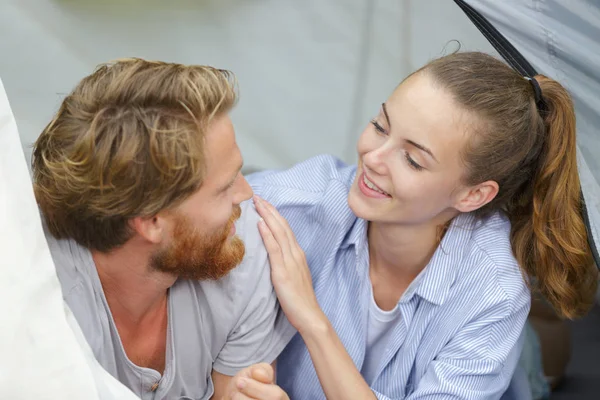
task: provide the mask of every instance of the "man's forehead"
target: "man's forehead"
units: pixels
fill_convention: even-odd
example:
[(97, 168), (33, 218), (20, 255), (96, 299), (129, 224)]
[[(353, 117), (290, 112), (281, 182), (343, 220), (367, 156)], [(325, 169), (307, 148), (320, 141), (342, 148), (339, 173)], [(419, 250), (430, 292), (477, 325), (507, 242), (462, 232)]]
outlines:
[(214, 120), (207, 131), (205, 138), (205, 153), (207, 180), (218, 179), (216, 180), (227, 179), (237, 174), (242, 166), (242, 156), (236, 141), (233, 126), (229, 117), (225, 115)]

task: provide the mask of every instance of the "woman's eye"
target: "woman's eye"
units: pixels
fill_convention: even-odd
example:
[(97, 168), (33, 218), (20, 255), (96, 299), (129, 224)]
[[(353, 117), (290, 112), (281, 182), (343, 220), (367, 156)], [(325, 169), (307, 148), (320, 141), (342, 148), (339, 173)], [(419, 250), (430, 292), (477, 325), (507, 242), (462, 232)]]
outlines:
[(405, 152), (405, 157), (410, 167), (418, 171), (420, 171), (424, 169), (424, 167), (423, 167), (413, 160), (410, 156), (408, 152)]
[(387, 135), (387, 133), (385, 129), (375, 120), (371, 120), (371, 123), (379, 133), (386, 135)]

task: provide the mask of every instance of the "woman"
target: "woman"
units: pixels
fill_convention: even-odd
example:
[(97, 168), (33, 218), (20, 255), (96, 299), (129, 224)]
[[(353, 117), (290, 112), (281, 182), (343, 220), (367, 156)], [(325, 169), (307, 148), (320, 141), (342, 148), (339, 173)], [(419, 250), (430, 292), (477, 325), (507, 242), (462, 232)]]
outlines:
[(256, 193), (274, 205), (256, 198), (256, 208), (265, 220), (258, 224), (271, 260), (273, 282), (284, 311), (299, 333), (278, 359), (278, 384), (294, 399), (497, 399), (504, 393), (516, 366), (522, 345), (522, 331), (530, 306), (529, 284), (536, 286), (562, 316), (572, 318), (584, 314), (593, 302), (597, 276), (586, 242), (586, 233), (580, 213), (580, 187), (576, 162), (574, 109), (569, 96), (560, 84), (542, 75), (528, 81), (496, 59), (481, 53), (458, 53), (435, 60), (407, 78), (392, 94), (358, 140), (358, 166), (346, 166), (328, 155), (314, 158), (285, 171), (259, 173), (248, 178)]

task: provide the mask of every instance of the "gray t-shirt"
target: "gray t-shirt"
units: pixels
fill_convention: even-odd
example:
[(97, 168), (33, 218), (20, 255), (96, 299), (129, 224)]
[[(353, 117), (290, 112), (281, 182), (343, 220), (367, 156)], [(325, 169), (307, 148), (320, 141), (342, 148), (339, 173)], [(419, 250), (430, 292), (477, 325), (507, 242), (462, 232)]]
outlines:
[(270, 278), (270, 267), (267, 254), (257, 228), (259, 217), (250, 201), (242, 204), (241, 218), (236, 225), (237, 233), (245, 243), (246, 253), (242, 263), (225, 277), (217, 281), (201, 281), (179, 280), (169, 289), (167, 348), (165, 368), (163, 377), (155, 370), (136, 366), (126, 356), (109, 308), (90, 252), (71, 240), (58, 240), (45, 232), (65, 299), (75, 316), (97, 360), (111, 374), (144, 400), (208, 399), (213, 395), (212, 370), (231, 376), (241, 369), (258, 362), (273, 362), (295, 333), (280, 309)]

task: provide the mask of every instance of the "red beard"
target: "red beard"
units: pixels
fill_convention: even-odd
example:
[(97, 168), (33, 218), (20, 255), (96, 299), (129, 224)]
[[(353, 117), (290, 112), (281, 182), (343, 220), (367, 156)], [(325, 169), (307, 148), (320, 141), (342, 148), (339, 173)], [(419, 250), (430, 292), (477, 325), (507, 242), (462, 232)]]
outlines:
[(158, 251), (151, 259), (151, 267), (156, 270), (173, 274), (181, 278), (195, 280), (214, 280), (222, 278), (234, 268), (241, 263), (245, 253), (245, 245), (238, 236), (230, 237), (231, 230), (235, 222), (241, 216), (241, 208), (237, 206), (227, 224), (219, 231), (211, 235), (203, 235), (198, 232), (188, 218), (179, 214), (175, 215), (175, 225), (172, 243), (165, 248)]

